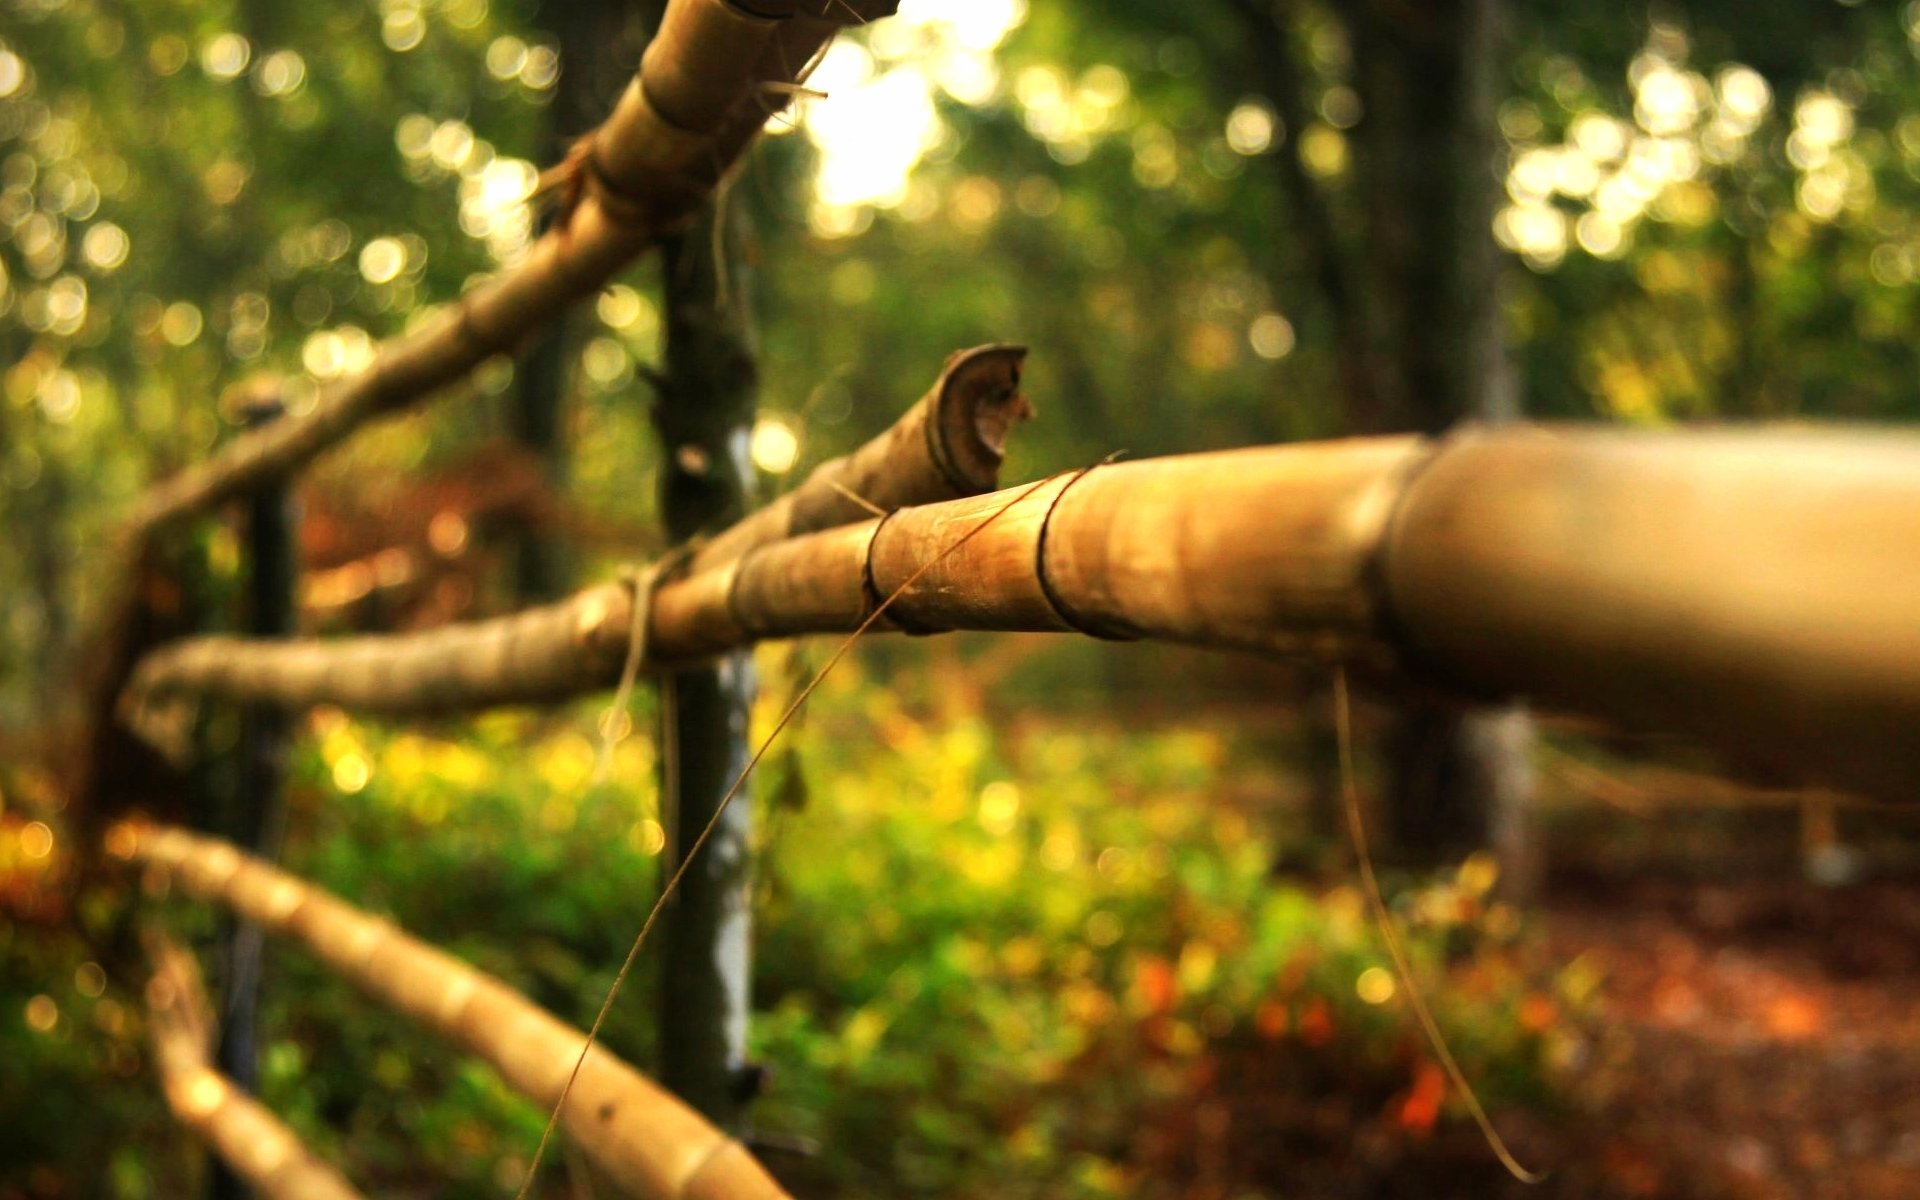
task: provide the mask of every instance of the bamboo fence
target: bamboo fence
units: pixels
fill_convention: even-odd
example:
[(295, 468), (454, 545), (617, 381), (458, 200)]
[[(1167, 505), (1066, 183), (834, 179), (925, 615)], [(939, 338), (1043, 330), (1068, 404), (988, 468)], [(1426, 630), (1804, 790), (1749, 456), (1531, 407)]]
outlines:
[[(1468, 701), (1523, 695), (1549, 708), (1704, 736), (1752, 763), (1871, 794), (1903, 795), (1920, 773), (1920, 438), (1907, 436), (1746, 430), (1683, 434), (1523, 427), (1467, 431), (1441, 440), (1386, 438), (1220, 452), (1109, 465), (1008, 491), (908, 508), (874, 519), (763, 543), (732, 560), (670, 580), (653, 592), (645, 612), (646, 666), (676, 665), (765, 639), (854, 630), (890, 595), (885, 627), (921, 633), (968, 629), (1059, 631), (1311, 656), (1401, 675)], [(326, 703), (386, 712), (466, 707), (592, 690), (611, 681), (632, 640), (634, 588), (608, 585), (532, 613), (418, 634), (288, 642), (193, 638), (151, 654), (135, 671), (133, 709), (199, 695), (300, 707)]]
[[(614, 681), (626, 659), (636, 582), (593, 587), (564, 600), (494, 621), (453, 625), (405, 638), (376, 637), (274, 642), (283, 653), (262, 657), (251, 652), (256, 643), (222, 636), (178, 640), (135, 666), (122, 709), (150, 741), (170, 748), (186, 714), (175, 702), (215, 675), (223, 681), (205, 689), (237, 698), (252, 695), (294, 708), (334, 702), (363, 711), (422, 712), (562, 698)], [(821, 465), (798, 487), (695, 548), (690, 567), (704, 576), (725, 570), (746, 554), (791, 536), (864, 519), (869, 512), (980, 494), (995, 486), (1008, 432), (1030, 412), (1019, 386), (1023, 347), (991, 345), (954, 353), (934, 384), (894, 425), (847, 456)]]
[[(509, 1085), (533, 1102), (551, 1111), (567, 1093), (559, 1120), (587, 1160), (624, 1195), (671, 1200), (772, 1200), (786, 1195), (745, 1148), (597, 1044), (580, 1060), (586, 1037), (490, 976), (321, 890), (227, 844), (168, 827), (129, 824), (117, 827), (107, 843), (199, 899), (222, 904), (271, 933), (298, 939), (329, 966), (375, 998), (492, 1065)], [(227, 1088), (220, 1096), (229, 1105), (243, 1100)], [(569, 1091), (566, 1085), (577, 1060), (581, 1065)], [(239, 1154), (253, 1153), (244, 1141), (236, 1143)], [(192, 1087), (207, 1077), (187, 1076)]]
[(291, 1130), (210, 1065), (215, 1021), (194, 959), (184, 948), (156, 931), (145, 938), (154, 971), (146, 990), (148, 1019), (154, 1061), (167, 1102), (176, 1119), (194, 1132), (253, 1189), (268, 1200), (359, 1200), (359, 1195), (334, 1168), (312, 1155)]
[(671, 0), (639, 71), (605, 123), (582, 140), (553, 175), (564, 211), (523, 260), (422, 321), (413, 331), (379, 345), (371, 367), (326, 389), (311, 412), (239, 435), (213, 456), (154, 487), (137, 507), (131, 525), (136, 534), (191, 516), (250, 489), (265, 479), (294, 471), (380, 414), (395, 412), (440, 392), (495, 355), (513, 352), (571, 305), (597, 291), (659, 236), (689, 221), (738, 160), (766, 120), (786, 108), (819, 54), (839, 28), (890, 14), (898, 0)]

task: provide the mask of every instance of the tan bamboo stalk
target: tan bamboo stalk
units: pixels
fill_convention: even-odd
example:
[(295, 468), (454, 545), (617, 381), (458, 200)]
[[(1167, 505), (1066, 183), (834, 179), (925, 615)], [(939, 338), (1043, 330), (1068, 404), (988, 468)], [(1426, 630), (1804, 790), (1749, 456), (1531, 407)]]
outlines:
[[(457, 625), (404, 639), (378, 637), (284, 642), (273, 656), (237, 651), (248, 643), (223, 636), (185, 640), (140, 664), (129, 687), (130, 709), (155, 741), (168, 742), (158, 708), (179, 681), (192, 680), (196, 689), (229, 696), (249, 695), (295, 707), (332, 702), (364, 711), (415, 712), (560, 698), (613, 681), (624, 659), (631, 587), (608, 585), (497, 621)], [(995, 486), (1008, 432), (1031, 412), (1018, 387), (1025, 348), (992, 344), (955, 353), (930, 390), (892, 426), (849, 455), (821, 465), (799, 486), (699, 547), (691, 565), (697, 571), (716, 569), (769, 541), (860, 520), (874, 507), (886, 510), (983, 492)], [(714, 643), (715, 652), (740, 643)]]
[(374, 417), (412, 405), (460, 380), (485, 359), (514, 350), (567, 307), (595, 292), (657, 237), (684, 222), (708, 197), (767, 119), (787, 106), (800, 75), (837, 28), (892, 12), (893, 2), (836, 0), (671, 0), (656, 46), (606, 122), (583, 142), (562, 170), (569, 209), (533, 246), (523, 260), (379, 347), (371, 367), (324, 390), (313, 411), (237, 436), (213, 457), (151, 487), (132, 514), (135, 528), (149, 528), (182, 519), (247, 490), (261, 479), (298, 469)]
[[(663, 585), (648, 612), (649, 664), (694, 658), (764, 638), (851, 630), (918, 567), (933, 564), (888, 612), (897, 628), (1064, 630), (1304, 655), (1407, 671), (1463, 699), (1530, 695), (1552, 708), (1704, 736), (1749, 761), (1860, 791), (1903, 797), (1920, 777), (1920, 438), (1774, 431), (1660, 433), (1515, 427), (1433, 441), (1387, 438), (1235, 451), (1111, 465), (1025, 489), (901, 510), (885, 518), (765, 544), (732, 563)], [(227, 643), (214, 650), (188, 643), (149, 658), (140, 673), (150, 688), (292, 703), (354, 702), (321, 663), (288, 689), (279, 667), (324, 648)], [(575, 600), (573, 640), (611, 662), (623, 654), (632, 617), (629, 593), (616, 588)], [(343, 652), (347, 657), (404, 654), (418, 641), (395, 637)], [(1018, 497), (1017, 505), (954, 554), (941, 557), (964, 531)], [(560, 677), (531, 661), (517, 667), (557, 684)], [(464, 630), (477, 654), (489, 627)], [(231, 687), (245, 662), (249, 688)]]
[(1920, 779), (1920, 440), (1910, 434), (1826, 430), (1776, 434), (1746, 429), (1693, 436), (1616, 433), (1571, 437), (1538, 431), (1464, 437), (1451, 444), (1406, 494), (1383, 552), (1382, 588), (1407, 654), (1429, 672), (1475, 694), (1527, 694), (1546, 706), (1615, 716), (1642, 727), (1688, 731), (1729, 744), (1746, 761), (1779, 774), (1911, 801)]
[(154, 972), (146, 990), (148, 1019), (155, 1064), (169, 1106), (175, 1117), (195, 1133), (253, 1189), (268, 1200), (358, 1200), (359, 1195), (335, 1169), (312, 1154), (286, 1125), (210, 1065), (215, 1031), (213, 1013), (192, 955), (165, 935), (150, 930), (145, 939)]
[[(542, 1108), (557, 1105), (586, 1035), (564, 1024), (494, 978), (311, 885), (221, 842), (168, 827), (129, 825), (108, 841), (197, 898), (225, 905), (269, 932), (300, 940), (330, 967), (372, 996), (491, 1064), (514, 1089)], [(742, 1146), (597, 1044), (587, 1055), (561, 1112), (561, 1125), (589, 1161), (624, 1194), (668, 1200), (767, 1200), (787, 1195)]]
[(821, 464), (801, 484), (708, 541), (696, 551), (690, 567), (695, 572), (716, 568), (767, 542), (859, 521), (875, 513), (983, 493), (996, 486), (1009, 430), (1031, 412), (1018, 387), (1026, 347), (988, 344), (952, 355), (932, 388), (889, 429), (849, 455)]

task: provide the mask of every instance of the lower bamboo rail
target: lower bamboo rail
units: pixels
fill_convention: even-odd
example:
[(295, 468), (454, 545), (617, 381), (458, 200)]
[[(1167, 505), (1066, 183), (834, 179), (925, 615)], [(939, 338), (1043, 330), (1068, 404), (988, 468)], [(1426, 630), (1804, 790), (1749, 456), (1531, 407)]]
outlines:
[(146, 938), (154, 970), (147, 989), (148, 1022), (155, 1064), (169, 1107), (177, 1119), (205, 1141), (250, 1187), (267, 1200), (359, 1200), (359, 1195), (335, 1169), (312, 1155), (289, 1128), (209, 1065), (215, 1025), (199, 972), (189, 952), (157, 931)]
[[(562, 1023), (496, 979), (311, 885), (220, 842), (167, 827), (126, 824), (107, 843), (161, 873), (198, 898), (227, 906), (268, 931), (298, 939), (333, 969), (376, 998), (490, 1063), (517, 1092), (546, 1109), (558, 1105), (586, 1035)], [(561, 1125), (591, 1163), (625, 1195), (673, 1200), (770, 1200), (786, 1195), (747, 1150), (626, 1064), (597, 1045), (586, 1055), (561, 1113)]]
[[(917, 632), (976, 629), (1071, 631), (1303, 655), (1398, 670), (1465, 700), (1524, 695), (1547, 707), (1707, 737), (1751, 764), (1852, 790), (1906, 798), (1920, 775), (1920, 438), (1902, 434), (1748, 430), (1681, 433), (1514, 427), (1463, 432), (1438, 442), (1399, 437), (1253, 449), (1125, 463), (762, 545), (734, 562), (667, 583), (651, 597), (646, 647), (650, 666), (695, 659), (759, 640), (851, 630), (922, 567), (887, 612), (889, 626)], [(384, 711), (479, 705), (598, 688), (616, 675), (633, 619), (631, 589), (613, 585), (519, 617), (415, 635), (288, 643), (193, 638), (142, 662), (131, 695), (142, 702), (199, 694), (300, 706), (328, 703)], [(958, 538), (1007, 505), (1012, 507), (952, 554)]]

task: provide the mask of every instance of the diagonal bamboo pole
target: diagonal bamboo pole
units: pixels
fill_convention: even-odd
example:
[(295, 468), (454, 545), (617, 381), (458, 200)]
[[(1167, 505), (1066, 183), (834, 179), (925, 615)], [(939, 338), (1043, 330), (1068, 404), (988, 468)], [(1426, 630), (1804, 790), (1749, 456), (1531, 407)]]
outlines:
[[(213, 638), (179, 642), (167, 656), (152, 660), (131, 681), (127, 708), (160, 744), (174, 739), (155, 730), (177, 715), (163, 712), (178, 679), (220, 677), (226, 686), (298, 707), (327, 701), (388, 712), (425, 711), (566, 697), (613, 679), (625, 658), (627, 626), (607, 627), (610, 613), (630, 623), (632, 588), (616, 583), (586, 590), (570, 598), (493, 622), (455, 626), (405, 643), (383, 638), (283, 643), (293, 653), (269, 660), (225, 653), (233, 640)], [(996, 485), (1007, 436), (1031, 411), (1018, 386), (1026, 348), (995, 343), (954, 353), (931, 388), (895, 424), (849, 455), (820, 465), (801, 485), (697, 547), (692, 568), (717, 571), (766, 542), (864, 519), (876, 507), (885, 511), (986, 492)]]
[[(300, 940), (324, 962), (375, 998), (491, 1064), (512, 1087), (537, 1105), (551, 1109), (559, 1100), (586, 1038), (496, 979), (311, 885), (221, 842), (169, 827), (129, 824), (117, 827), (107, 844), (155, 870), (196, 898), (225, 905), (269, 931)], [(585, 1058), (561, 1112), (561, 1123), (589, 1161), (625, 1194), (667, 1200), (770, 1200), (787, 1195), (742, 1146), (597, 1044)]]
[(132, 520), (136, 532), (181, 520), (247, 491), (264, 478), (295, 471), (375, 417), (405, 408), (449, 387), (491, 356), (512, 352), (568, 306), (594, 293), (659, 235), (680, 226), (706, 201), (769, 117), (783, 110), (816, 55), (840, 27), (889, 14), (898, 0), (673, 0), (638, 75), (604, 124), (581, 142), (559, 171), (567, 209), (524, 259), (379, 348), (370, 368), (325, 390), (312, 412), (239, 435), (209, 459), (155, 485), (137, 504)]
[[(1431, 440), (1385, 437), (1121, 463), (1053, 481), (917, 580), (887, 613), (898, 628), (919, 632), (971, 629), (1066, 631), (1305, 655), (1403, 671), (1462, 699), (1528, 696), (1550, 708), (1699, 735), (1752, 764), (1853, 790), (1904, 798), (1920, 775), (1920, 438), (1749, 430), (1672, 433), (1510, 427)], [(464, 705), (599, 687), (613, 677), (633, 620), (631, 592), (607, 587), (538, 613), (418, 635), (279, 645), (196, 638), (150, 655), (136, 675), (148, 697), (198, 693), (303, 706), (326, 702), (391, 711), (399, 694)], [(735, 562), (667, 583), (652, 596), (647, 615), (651, 665), (696, 659), (759, 640), (850, 630), (908, 577), (1015, 492), (902, 509), (886, 518), (765, 544)], [(462, 691), (459, 676), (484, 664), (486, 688)]]
[(311, 1154), (292, 1131), (209, 1063), (215, 1034), (213, 1014), (192, 954), (156, 930), (145, 938), (154, 973), (147, 987), (149, 1033), (153, 1044), (154, 1062), (169, 1106), (175, 1117), (200, 1137), (244, 1182), (267, 1200), (358, 1200), (359, 1195), (335, 1169)]

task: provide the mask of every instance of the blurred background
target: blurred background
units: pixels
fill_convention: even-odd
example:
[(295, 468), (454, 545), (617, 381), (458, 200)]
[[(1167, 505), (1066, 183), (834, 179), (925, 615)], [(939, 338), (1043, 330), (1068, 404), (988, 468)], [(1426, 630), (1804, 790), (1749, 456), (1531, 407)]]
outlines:
[[(1384, 839), (1389, 888), (1454, 1047), (1526, 1162), (1554, 1173), (1530, 1192), (1508, 1180), (1448, 1092), (1368, 924), (1339, 819), (1327, 680), (1285, 664), (1080, 639), (873, 639), (829, 681), (757, 779), (755, 1055), (768, 1074), (751, 1122), (778, 1174), (804, 1196), (1915, 1196), (1920, 1186), (1920, 1019), (1904, 1001), (1920, 971), (1920, 841), (1908, 810), (1755, 776), (1684, 741), (1511, 711), (1465, 717), (1399, 696), (1360, 707), (1360, 783)], [(900, 14), (838, 41), (726, 191), (713, 260), (752, 313), (759, 372), (748, 481), (764, 499), (888, 425), (962, 346), (1022, 341), (1035, 418), (1012, 435), (1007, 482), (1103, 459), (1524, 417), (1647, 425), (1762, 419), (1911, 423), (1920, 413), (1920, 6), (1865, 1), (1608, 7), (1554, 2), (904, 0)], [(625, 0), (362, 0), (300, 7), (248, 0), (0, 0), (0, 1198), (193, 1195), (203, 1169), (148, 1072), (137, 981), (112, 977), (91, 949), (125, 914), (121, 882), (77, 887), (70, 753), (86, 716), (81, 678), (111, 591), (110, 533), (139, 489), (233, 436), (249, 379), (285, 377), (296, 413), (426, 309), (524, 253), (544, 220), (536, 181), (630, 79), (659, 7)], [(462, 400), (384, 422), (301, 481), (299, 626), (312, 633), (420, 628), (556, 596), (662, 549), (653, 418), (665, 316), (658, 264), (642, 264), (517, 361), (488, 363)], [(320, 711), (298, 727), (287, 864), (502, 976), (571, 1021), (588, 1022), (656, 889), (663, 830), (649, 738), (624, 743), (609, 781), (591, 785), (596, 706), (399, 727)], [(285, 947), (268, 948), (261, 1095), (371, 1195), (496, 1197), (518, 1187), (545, 1116)], [(187, 627), (234, 628), (245, 580), (235, 524), (207, 521), (185, 541), (173, 611)], [(827, 653), (804, 643), (759, 652), (763, 731)], [(638, 980), (608, 1027), (615, 1049), (649, 1063), (656, 980)], [(592, 1194), (564, 1154), (539, 1194)], [(207, 744), (231, 749), (238, 725), (212, 714)]]

